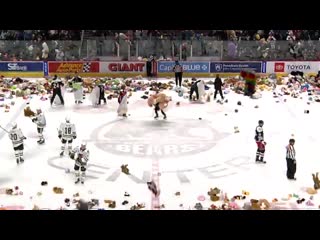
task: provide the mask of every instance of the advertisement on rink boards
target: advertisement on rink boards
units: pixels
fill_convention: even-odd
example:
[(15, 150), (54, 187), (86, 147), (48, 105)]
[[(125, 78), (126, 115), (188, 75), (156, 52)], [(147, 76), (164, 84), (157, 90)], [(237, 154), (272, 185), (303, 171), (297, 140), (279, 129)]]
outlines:
[[(181, 61), (180, 64), (183, 68), (183, 72), (190, 73), (209, 73), (210, 67), (210, 63), (208, 62), (189, 62)], [(158, 64), (158, 73), (171, 73), (173, 72), (173, 68), (175, 64), (175, 62), (171, 61), (159, 61)]]
[(248, 70), (254, 71), (258, 73), (262, 73), (263, 71), (262, 66), (262, 62), (235, 62), (231, 61), (229, 62), (211, 62), (210, 67), (210, 72), (213, 73), (240, 73), (241, 71)]
[(57, 61), (55, 62), (48, 62), (48, 70), (49, 74), (59, 74), (63, 73), (72, 74), (76, 73), (76, 72), (80, 74), (83, 73), (99, 73), (100, 69), (99, 68), (99, 62), (78, 62), (80, 61), (64, 62)]
[(140, 62), (142, 61), (135, 62), (125, 61), (127, 62), (122, 61), (118, 61), (112, 62), (100, 62), (100, 73), (141, 73), (146, 73), (146, 62)]
[(275, 61), (271, 62), (267, 62), (266, 71), (266, 73), (279, 73), (279, 74), (283, 73), (288, 74), (292, 72), (293, 71), (300, 71), (308, 74), (313, 73), (317, 73), (320, 69), (320, 62), (314, 61), (306, 62), (308, 61), (289, 61), (287, 62), (283, 61)]
[(43, 72), (44, 68), (43, 66), (43, 62), (26, 62), (21, 61), (17, 62), (0, 62), (0, 73), (6, 77), (43, 77)]
[(21, 62), (0, 62), (0, 71), (17, 72), (42, 72), (43, 70), (43, 62), (25, 62), (19, 61)]

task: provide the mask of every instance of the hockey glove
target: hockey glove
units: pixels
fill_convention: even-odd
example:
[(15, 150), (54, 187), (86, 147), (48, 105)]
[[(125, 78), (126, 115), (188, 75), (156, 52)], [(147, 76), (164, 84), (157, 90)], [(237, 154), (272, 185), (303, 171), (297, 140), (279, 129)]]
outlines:
[(73, 159), (74, 159), (75, 155), (75, 154), (71, 152), (72, 153), (69, 153), (70, 158)]
[(28, 138), (24, 137), (23, 136), (22, 140), (26, 140)]
[(62, 135), (58, 135), (58, 138), (61, 139)]
[(35, 123), (37, 119), (35, 118), (33, 118), (32, 121), (33, 122)]
[(73, 139), (76, 139), (77, 137), (78, 136), (73, 136)]

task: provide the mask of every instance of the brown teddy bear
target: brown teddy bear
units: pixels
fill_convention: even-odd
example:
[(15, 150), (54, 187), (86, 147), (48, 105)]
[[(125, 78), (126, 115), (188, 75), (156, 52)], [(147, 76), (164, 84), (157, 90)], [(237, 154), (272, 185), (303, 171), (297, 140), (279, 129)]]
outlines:
[(271, 204), (265, 199), (261, 199), (259, 200), (260, 208), (262, 207), (262, 208), (267, 210), (271, 208)]
[(155, 94), (150, 96), (148, 100), (148, 105), (151, 107), (157, 104), (158, 103), (159, 103), (159, 107), (161, 110), (165, 109), (168, 105), (168, 104), (171, 100), (171, 98), (167, 96), (163, 93), (158, 93), (160, 94)]
[(261, 206), (259, 200), (253, 199), (250, 200), (251, 205), (251, 209), (254, 210), (261, 210)]
[(267, 210), (271, 208), (271, 204), (265, 199), (261, 199), (259, 200), (255, 199), (251, 199), (250, 201), (251, 205), (250, 209), (253, 210), (260, 210), (265, 209)]
[(127, 166), (129, 165), (122, 165), (121, 167), (121, 171), (126, 174), (129, 175), (129, 173), (130, 175), (129, 170)]
[(312, 174), (314, 183), (314, 189), (316, 190), (320, 188), (320, 181), (318, 175), (318, 173), (314, 174)]
[(27, 117), (34, 117), (36, 115), (35, 112), (32, 111), (29, 106), (25, 108), (24, 111), (24, 116)]
[[(130, 209), (131, 210), (139, 210), (145, 208), (145, 206), (146, 205), (142, 204), (137, 203), (137, 204), (132, 206)], [(163, 206), (164, 208), (164, 205), (161, 205), (160, 208)]]
[(9, 195), (13, 195), (13, 189), (6, 189), (6, 194)]
[(63, 194), (63, 190), (65, 190), (63, 188), (55, 187), (53, 189), (54, 193), (59, 194)]
[(220, 197), (218, 196), (216, 196), (220, 193), (220, 189), (219, 189), (215, 187), (213, 190), (212, 187), (208, 193), (209, 197), (210, 196), (211, 201), (219, 201)]
[(109, 205), (107, 206), (110, 208), (115, 208), (116, 206), (116, 201), (110, 200), (104, 200), (105, 203)]

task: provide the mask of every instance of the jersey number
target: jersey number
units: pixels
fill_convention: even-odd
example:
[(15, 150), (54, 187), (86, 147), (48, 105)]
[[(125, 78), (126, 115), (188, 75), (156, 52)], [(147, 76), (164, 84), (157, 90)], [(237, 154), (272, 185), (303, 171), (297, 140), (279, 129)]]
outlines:
[(17, 137), (17, 134), (11, 134), (11, 139), (15, 140), (19, 139)]
[(71, 127), (67, 127), (69, 128), (65, 128), (65, 135), (70, 135), (71, 133), (71, 129), (72, 131)]

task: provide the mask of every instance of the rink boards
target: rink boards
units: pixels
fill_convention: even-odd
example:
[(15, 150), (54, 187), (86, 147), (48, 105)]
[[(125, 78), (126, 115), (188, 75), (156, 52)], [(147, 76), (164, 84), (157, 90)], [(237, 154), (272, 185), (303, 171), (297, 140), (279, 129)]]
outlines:
[[(18, 62), (0, 62), (0, 75), (7, 77), (40, 77), (57, 75), (63, 77), (77, 73), (84, 77), (135, 77), (139, 76), (143, 77), (147, 77), (147, 63), (144, 61), (59, 61), (51, 61), (47, 62), (39, 61), (20, 61)], [(204, 61), (179, 61), (183, 68), (183, 77), (214, 77), (218, 74), (222, 77), (237, 76), (243, 70), (253, 71), (260, 74), (266, 74), (275, 73), (279, 76), (287, 75), (293, 71), (300, 71), (306, 74), (317, 74), (320, 69), (320, 61), (229, 61), (216, 61), (212, 62)], [(175, 63), (174, 61), (158, 61), (153, 69), (156, 73), (156, 77), (169, 78), (175, 77), (172, 69)]]

